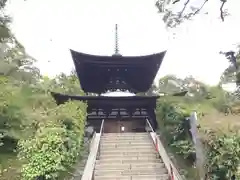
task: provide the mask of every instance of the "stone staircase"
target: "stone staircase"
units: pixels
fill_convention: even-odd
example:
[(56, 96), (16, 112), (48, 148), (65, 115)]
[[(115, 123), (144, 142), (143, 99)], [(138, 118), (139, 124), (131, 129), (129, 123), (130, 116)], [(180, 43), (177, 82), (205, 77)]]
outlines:
[(100, 148), (100, 156), (96, 162), (93, 177), (94, 175), (94, 180), (168, 180), (169, 177), (163, 163), (159, 157), (154, 146), (151, 138), (150, 138), (148, 133), (121, 133), (123, 134), (115, 133), (106, 133), (101, 137)]

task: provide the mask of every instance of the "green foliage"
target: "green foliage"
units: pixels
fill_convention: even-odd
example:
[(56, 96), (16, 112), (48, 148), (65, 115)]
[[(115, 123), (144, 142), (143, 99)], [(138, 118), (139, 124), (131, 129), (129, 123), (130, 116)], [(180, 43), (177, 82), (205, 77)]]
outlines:
[(192, 147), (192, 144), (191, 135), (189, 131), (189, 125), (187, 121), (185, 119), (189, 114), (188, 115), (188, 110), (187, 108), (185, 109), (179, 106), (179, 107), (175, 106), (173, 102), (167, 102), (159, 101), (157, 105), (157, 115), (159, 123), (160, 130), (164, 135), (167, 139), (169, 144), (173, 147), (176, 153), (180, 155), (185, 159), (189, 159), (195, 151)]
[[(2, 105), (4, 106), (0, 106), (0, 117), (1, 121), (0, 122), (0, 131), (2, 143), (6, 140), (8, 140), (9, 143), (10, 139), (12, 142), (17, 141), (20, 137), (21, 131), (23, 130), (22, 127), (22, 121), (24, 120), (24, 116), (18, 108), (10, 105)], [(4, 147), (5, 149), (6, 151), (6, 147)]]
[(0, 98), (0, 135), (1, 133), (0, 141), (2, 146), (3, 146), (0, 150), (9, 151), (7, 150), (13, 151), (15, 148), (16, 143), (21, 137), (21, 136), (23, 129), (23, 123), (26, 118), (24, 113), (21, 111), (21, 107), (17, 105), (19, 98), (18, 99), (19, 92), (19, 88), (5, 84), (7, 82), (11, 82), (6, 78), (1, 78), (0, 89), (1, 87)]
[[(82, 150), (81, 145), (83, 137), (86, 113), (86, 105), (78, 102), (70, 102), (60, 106), (57, 105), (48, 91), (52, 87), (53, 92), (58, 85), (52, 82), (56, 81), (67, 84), (72, 77), (65, 76), (64, 82), (56, 79), (50, 80), (52, 79), (40, 81), (36, 84), (21, 83), (11, 77), (1, 76), (0, 79), (0, 86), (1, 90), (0, 95), (0, 145), (1, 145), (0, 149), (7, 153), (17, 150), (17, 144), (19, 144), (19, 163), (16, 164), (22, 164), (22, 179), (33, 179), (37, 177), (56, 179), (58, 179), (60, 173), (70, 168), (81, 155)], [(74, 82), (75, 93), (81, 92), (80, 85)], [(59, 89), (68, 93), (63, 84)]]
[[(213, 179), (226, 180), (230, 179), (233, 175), (238, 175), (238, 170), (240, 162), (240, 136), (238, 133), (234, 133), (226, 135), (227, 134), (222, 134), (220, 135), (213, 132), (208, 132), (207, 135), (205, 142), (208, 149), (207, 152), (207, 165), (209, 178)], [(238, 176), (237, 179), (240, 178), (240, 176)]]
[(9, 49), (7, 48), (6, 48), (8, 44), (6, 44), (15, 40), (15, 39), (10, 31), (9, 26), (10, 21), (11, 23), (11, 18), (6, 14), (5, 9), (6, 4), (8, 0), (1, 0), (0, 3), (0, 12), (1, 10), (0, 17), (0, 48), (0, 59), (4, 57), (3, 55), (6, 49)]
[[(184, 98), (180, 99), (171, 97), (172, 98), (165, 99), (158, 102), (157, 109), (157, 116), (159, 124), (159, 129), (164, 135), (166, 139), (168, 144), (172, 146), (175, 153), (181, 155), (187, 164), (193, 164), (195, 160), (195, 152), (189, 131), (190, 127), (188, 123), (184, 118), (190, 116), (190, 112), (192, 111), (191, 107), (194, 104), (186, 104), (182, 103)], [(240, 162), (240, 134), (232, 132), (228, 134), (219, 134), (213, 132), (204, 131), (204, 129), (201, 129), (201, 135), (203, 138), (202, 140), (204, 144), (206, 151), (206, 163), (208, 179), (217, 180), (226, 180), (230, 179), (234, 175), (238, 176), (238, 170)]]
[[(22, 179), (35, 180), (36, 178), (45, 179), (59, 179), (60, 173), (71, 167), (80, 156), (82, 151), (81, 146), (83, 140), (86, 112), (86, 105), (78, 102), (69, 102), (58, 107), (50, 94), (51, 91), (76, 95), (83, 95), (77, 76), (73, 71), (69, 76), (62, 74), (53, 79), (41, 76), (39, 69), (34, 66), (36, 60), (28, 55), (25, 50), (9, 30), (8, 23), (12, 21), (4, 12), (4, 8), (7, 0), (2, 0), (0, 4), (1, 15), (0, 16), (0, 110), (0, 167), (5, 169), (0, 169), (0, 179), (20, 179), (18, 171), (22, 167), (22, 171), (21, 175)], [(12, 158), (4, 159), (6, 153)], [(19, 152), (17, 160), (15, 151)]]
[(75, 163), (76, 159), (80, 155), (82, 142), (84, 133), (86, 110), (85, 104), (77, 102), (69, 102), (65, 104), (50, 110), (47, 112), (47, 116), (43, 117), (42, 123), (40, 124), (38, 129), (35, 135), (25, 140), (21, 140), (19, 143), (20, 150), (19, 157), (24, 163), (22, 171), (22, 178), (25, 180), (30, 180), (38, 178), (49, 179), (58, 179), (60, 173), (70, 167)]
[[(70, 168), (81, 155), (82, 150), (81, 145), (83, 140), (86, 112), (86, 105), (82, 103), (72, 102), (67, 103), (58, 107), (50, 94), (51, 91), (79, 95), (83, 94), (77, 77), (74, 72), (69, 76), (62, 74), (53, 79), (40, 76), (38, 69), (33, 66), (35, 60), (27, 56), (23, 48), (15, 40), (14, 48), (10, 48), (6, 45), (6, 49), (1, 55), (5, 58), (0, 58), (0, 149), (0, 153), (10, 154), (14, 160), (16, 149), (19, 153), (19, 160), (16, 160), (16, 168), (6, 162), (1, 162), (6, 169), (11, 172), (14, 169), (20, 169), (22, 165), (22, 171), (21, 175), (22, 179), (34, 179), (38, 178), (53, 179), (59, 179), (60, 174)], [(5, 173), (0, 171), (0, 175), (7, 174), (5, 179), (12, 178), (10, 173)], [(14, 176), (18, 178), (19, 174), (14, 170)]]
[(57, 76), (53, 79), (51, 79), (47, 77), (43, 77), (41, 78), (41, 82), (37, 85), (39, 85), (39, 88), (43, 89), (45, 92), (52, 91), (60, 93), (65, 93), (69, 95), (84, 95), (84, 93), (81, 88), (78, 78), (75, 72), (72, 71), (70, 75), (66, 76), (68, 75), (63, 74), (63, 73)]
[(26, 83), (36, 83), (40, 76), (40, 73), (38, 69), (33, 66), (34, 61), (36, 60), (26, 54), (24, 49), (19, 47), (16, 43), (15, 41), (11, 46), (7, 45), (5, 45), (5, 50), (1, 53), (2, 58), (0, 58), (0, 74), (11, 78), (18, 81)]

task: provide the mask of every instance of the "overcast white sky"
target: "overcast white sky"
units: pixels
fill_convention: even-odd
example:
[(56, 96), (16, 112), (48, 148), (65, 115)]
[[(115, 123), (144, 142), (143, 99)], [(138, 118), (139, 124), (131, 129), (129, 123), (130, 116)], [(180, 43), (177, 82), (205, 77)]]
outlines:
[(240, 42), (240, 26), (235, 22), (240, 22), (240, 0), (232, 0), (228, 2), (228, 7), (232, 15), (226, 19), (224, 23), (219, 20), (219, 7), (218, 0), (213, 1), (209, 1), (207, 8), (211, 10), (208, 16), (200, 16), (193, 21), (185, 23), (176, 30), (177, 36), (176, 40), (171, 40), (171, 35), (166, 30), (163, 22), (154, 5), (154, 0), (65, 0), (12, 0), (9, 9), (13, 17), (13, 23), (12, 28), (20, 42), (24, 45), (28, 53), (38, 60), (38, 65), (42, 73), (49, 76), (53, 76), (61, 72), (69, 72), (73, 67), (73, 63), (70, 55), (69, 48), (86, 53), (101, 55), (111, 55), (114, 51), (114, 24), (119, 23), (119, 37), (120, 53), (123, 55), (143, 55), (168, 50), (158, 74), (157, 78), (169, 74), (175, 74), (181, 77), (191, 75), (209, 84), (214, 84), (218, 83), (220, 75), (228, 64), (224, 57), (219, 55), (219, 50), (229, 50), (232, 44)]

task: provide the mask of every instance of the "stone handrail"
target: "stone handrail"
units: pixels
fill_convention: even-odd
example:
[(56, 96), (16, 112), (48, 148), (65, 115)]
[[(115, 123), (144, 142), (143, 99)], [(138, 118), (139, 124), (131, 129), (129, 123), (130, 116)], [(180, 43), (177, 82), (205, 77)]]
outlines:
[(168, 172), (169, 176), (171, 180), (184, 180), (184, 179), (180, 174), (172, 162), (167, 153), (161, 141), (158, 136), (154, 131), (149, 121), (146, 119), (147, 124), (150, 129), (150, 131), (149, 133), (151, 137), (156, 148), (156, 150), (159, 154)]
[[(103, 119), (101, 124), (100, 131), (100, 138), (99, 145), (101, 142), (101, 136), (103, 135), (104, 131), (104, 121)], [(98, 148), (97, 158), (99, 158), (101, 149), (100, 145)]]
[(90, 142), (88, 152), (90, 153), (91, 150), (94, 143), (95, 137), (96, 137), (96, 133), (95, 131)]
[(93, 176), (94, 169), (96, 160), (98, 155), (100, 142), (104, 121), (103, 119), (102, 122), (100, 133), (95, 133), (95, 137), (94, 135), (93, 138), (91, 142), (90, 149), (90, 151), (87, 162), (85, 166), (83, 174), (81, 180), (92, 180)]

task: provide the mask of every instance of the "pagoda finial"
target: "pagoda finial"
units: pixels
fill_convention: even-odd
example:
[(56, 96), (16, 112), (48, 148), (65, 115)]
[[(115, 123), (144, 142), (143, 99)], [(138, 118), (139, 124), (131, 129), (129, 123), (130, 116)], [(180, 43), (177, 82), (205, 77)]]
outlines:
[(119, 54), (118, 43), (118, 26), (119, 25), (115, 24), (115, 54)]
[(119, 51), (118, 38), (118, 24), (115, 24), (115, 52), (114, 56), (119, 55), (120, 55)]

